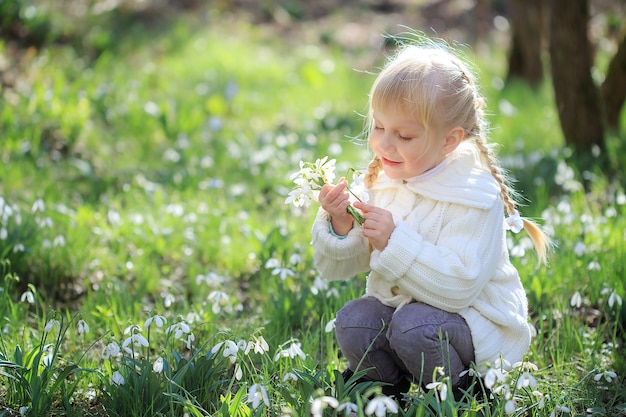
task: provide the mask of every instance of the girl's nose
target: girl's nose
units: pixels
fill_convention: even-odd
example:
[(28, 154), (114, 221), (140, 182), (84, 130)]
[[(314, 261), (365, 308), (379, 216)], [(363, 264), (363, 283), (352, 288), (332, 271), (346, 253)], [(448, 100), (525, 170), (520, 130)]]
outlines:
[(380, 139), (379, 146), (383, 149), (388, 150), (392, 148), (393, 147), (393, 143), (392, 139), (393, 139), (392, 134), (388, 132), (384, 132), (381, 136), (380, 134)]

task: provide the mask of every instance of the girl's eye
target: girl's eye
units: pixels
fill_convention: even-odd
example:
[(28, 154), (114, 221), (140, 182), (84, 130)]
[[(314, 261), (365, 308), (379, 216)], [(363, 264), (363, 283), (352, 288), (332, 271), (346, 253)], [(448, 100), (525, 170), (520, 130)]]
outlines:
[(406, 136), (405, 136), (398, 134), (398, 136), (401, 140), (405, 140), (407, 141), (412, 139), (412, 137)]
[(380, 126), (375, 125), (374, 128), (376, 130), (384, 130), (384, 128)]

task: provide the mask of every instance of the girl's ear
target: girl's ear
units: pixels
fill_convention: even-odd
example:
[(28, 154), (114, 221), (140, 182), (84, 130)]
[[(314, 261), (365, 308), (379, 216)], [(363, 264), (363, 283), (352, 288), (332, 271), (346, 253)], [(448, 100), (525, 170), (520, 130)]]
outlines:
[(449, 131), (445, 139), (444, 146), (443, 150), (446, 155), (454, 151), (460, 143), (464, 140), (465, 132), (463, 128), (458, 126)]

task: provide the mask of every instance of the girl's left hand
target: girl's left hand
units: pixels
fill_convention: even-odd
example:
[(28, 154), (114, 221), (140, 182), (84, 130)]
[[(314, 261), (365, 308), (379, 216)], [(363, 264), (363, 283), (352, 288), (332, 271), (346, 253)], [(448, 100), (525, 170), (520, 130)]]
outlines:
[(363, 236), (367, 237), (375, 248), (382, 251), (386, 248), (389, 239), (395, 228), (395, 224), (391, 212), (363, 202), (355, 202), (354, 207), (359, 209), (363, 212), (365, 219), (362, 225), (363, 232)]

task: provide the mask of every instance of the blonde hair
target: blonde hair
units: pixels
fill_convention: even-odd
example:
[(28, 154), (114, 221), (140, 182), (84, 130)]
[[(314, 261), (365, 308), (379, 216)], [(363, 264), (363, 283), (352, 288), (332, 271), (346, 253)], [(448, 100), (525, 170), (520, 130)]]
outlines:
[[(517, 212), (516, 192), (509, 186), (509, 181), (499, 163), (492, 146), (488, 140), (488, 124), (484, 114), (485, 101), (478, 88), (476, 79), (465, 62), (448, 49), (440, 45), (430, 45), (426, 46), (411, 44), (401, 47), (399, 51), (387, 64), (378, 75), (371, 89), (369, 99), (369, 110), (366, 121), (366, 133), (371, 133), (373, 126), (373, 109), (393, 108), (400, 110), (408, 117), (421, 123), (425, 129), (448, 129), (459, 126), (464, 130), (465, 140), (471, 140), (478, 149), (482, 164), (498, 182), (503, 203), (509, 216)], [(546, 263), (548, 250), (551, 245), (550, 239), (535, 222), (526, 218), (522, 218), (525, 229), (533, 242), (540, 263)], [(370, 162), (364, 182), (368, 188), (373, 185), (382, 169), (382, 163), (377, 156)]]

